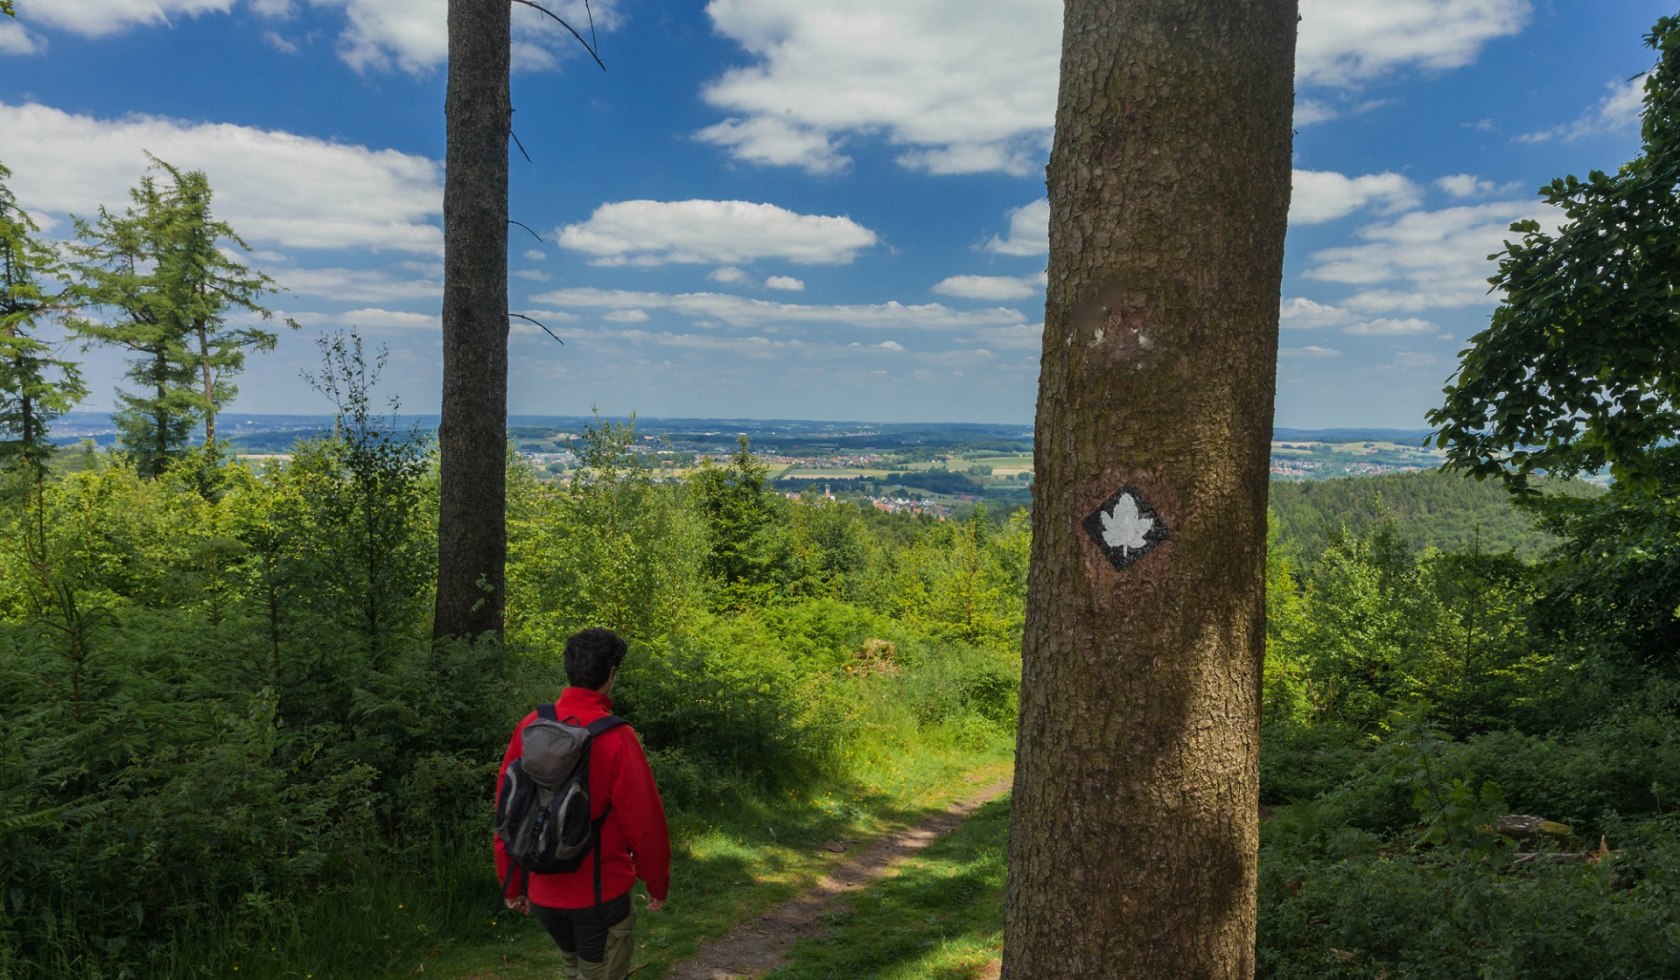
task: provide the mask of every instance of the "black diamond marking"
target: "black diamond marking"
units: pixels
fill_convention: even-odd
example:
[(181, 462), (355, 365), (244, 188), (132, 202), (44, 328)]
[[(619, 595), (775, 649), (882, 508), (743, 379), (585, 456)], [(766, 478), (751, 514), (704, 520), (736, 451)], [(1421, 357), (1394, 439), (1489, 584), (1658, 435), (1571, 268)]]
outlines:
[[(1115, 491), (1099, 508), (1084, 518), (1082, 525), (1110, 563), (1118, 570), (1122, 570), (1151, 551), (1169, 536), (1168, 528), (1156, 510), (1150, 505), (1136, 488), (1128, 484)], [(1148, 529), (1141, 535), (1143, 544), (1135, 548), (1126, 542), (1111, 544), (1107, 536), (1104, 518), (1107, 514), (1111, 520), (1124, 520), (1124, 515), (1115, 513), (1120, 501), (1129, 495), (1136, 509), (1138, 523), (1149, 521)]]

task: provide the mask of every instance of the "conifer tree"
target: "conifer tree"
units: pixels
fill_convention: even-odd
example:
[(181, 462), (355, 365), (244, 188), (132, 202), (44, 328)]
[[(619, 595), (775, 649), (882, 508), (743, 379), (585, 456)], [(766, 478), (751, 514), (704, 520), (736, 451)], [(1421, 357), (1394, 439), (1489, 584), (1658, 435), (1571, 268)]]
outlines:
[(74, 220), (80, 242), (71, 246), (76, 263), (74, 293), (81, 302), (116, 312), (109, 323), (78, 318), (72, 328), (86, 340), (122, 347), (137, 354), (126, 374), (144, 393), (119, 392), (117, 420), (122, 444), (135, 456), (141, 473), (156, 475), (184, 450), (193, 422), (203, 419), (206, 442), (215, 442), (218, 408), (237, 393), (231, 378), (243, 369), (247, 351), (273, 349), (277, 335), (257, 327), (229, 325), (229, 316), (243, 311), (267, 321), (273, 314), (257, 300), (274, 287), (273, 279), (238, 262), (224, 244), (249, 252), (249, 246), (211, 211), (212, 190), (203, 171), (184, 171), (154, 157), (165, 182), (148, 173), (130, 193), (132, 205), (119, 215), (101, 207), (96, 221)]
[(40, 230), (18, 205), (8, 185), (11, 170), (0, 164), (0, 463), (38, 466), (52, 450), (46, 434), (48, 423), (74, 405), (85, 393), (75, 363), (52, 356), (53, 347), (36, 336), (38, 321), (62, 305), (62, 297), (49, 291), (43, 282), (52, 280), (60, 273), (54, 252), (34, 237)]

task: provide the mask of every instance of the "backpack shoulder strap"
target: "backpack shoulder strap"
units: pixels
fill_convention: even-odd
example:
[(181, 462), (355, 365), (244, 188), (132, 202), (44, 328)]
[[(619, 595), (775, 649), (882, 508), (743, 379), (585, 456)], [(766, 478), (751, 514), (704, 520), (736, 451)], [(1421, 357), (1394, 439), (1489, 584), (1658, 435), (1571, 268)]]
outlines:
[(589, 724), (586, 729), (591, 737), (596, 737), (611, 729), (628, 724), (625, 719), (612, 715), (608, 715)]
[(537, 706), (536, 710), (539, 718), (552, 722), (557, 721), (557, 713), (555, 703), (545, 701)]

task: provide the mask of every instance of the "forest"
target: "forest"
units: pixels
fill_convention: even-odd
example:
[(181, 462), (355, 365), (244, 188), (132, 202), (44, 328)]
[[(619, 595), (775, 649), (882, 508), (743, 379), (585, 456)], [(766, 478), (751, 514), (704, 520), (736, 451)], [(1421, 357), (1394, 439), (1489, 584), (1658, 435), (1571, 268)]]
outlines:
[[(1028, 538), (1024, 512), (941, 521), (774, 494), (747, 447), (680, 482), (659, 482), (634, 453), (633, 428), (601, 421), (577, 440), (588, 478), (552, 485), (512, 461), (507, 642), (433, 645), (428, 628), (436, 476), (428, 444), (369, 411), (368, 371), (353, 343), (339, 350), (344, 411), (332, 436), (299, 442), (291, 459), (260, 470), (202, 446), (150, 478), (119, 454), (99, 454), (94, 468), (28, 481), (9, 471), (0, 570), (4, 896), (0, 975), (358, 975), (409, 972), (445, 946), (486, 944), (494, 888), (487, 850), (488, 789), (510, 724), (558, 685), (557, 647), (571, 629), (606, 623), (634, 641), (617, 701), (641, 732), (696, 877), (708, 833), (796, 833), (797, 813), (842, 820), (947, 791), (959, 774), (1003, 764), (1012, 745)], [(1268, 576), (1260, 961), (1264, 975), (1583, 976), (1612, 956), (1623, 976), (1665, 976), (1680, 967), (1680, 821), (1673, 806), (1680, 766), (1676, 518), (1672, 506), (1627, 488), (1487, 506), (1479, 519), (1536, 527), (1533, 559), (1491, 544), (1446, 547), (1410, 534), (1421, 512), (1393, 509), (1394, 499), (1471, 496), (1464, 477), (1418, 473), (1404, 481), (1332, 481), (1275, 521)], [(977, 885), (987, 943), (1001, 926), (1001, 865)], [(1515, 813), (1553, 821), (1553, 836), (1514, 838), (1498, 821)], [(711, 928), (695, 922), (648, 956), (667, 963)], [(1471, 521), (1464, 505), (1432, 511), (1435, 524)]]

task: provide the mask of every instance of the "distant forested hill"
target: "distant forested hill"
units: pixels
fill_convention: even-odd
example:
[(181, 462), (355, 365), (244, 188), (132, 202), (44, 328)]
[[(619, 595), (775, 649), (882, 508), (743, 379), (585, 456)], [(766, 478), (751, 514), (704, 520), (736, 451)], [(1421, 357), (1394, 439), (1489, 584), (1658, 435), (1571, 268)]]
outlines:
[[(1555, 537), (1534, 527), (1532, 516), (1515, 506), (1500, 484), (1437, 471), (1418, 472), (1304, 482), (1272, 482), (1269, 503), (1276, 518), (1282, 542), (1295, 555), (1309, 557), (1319, 555), (1342, 527), (1357, 535), (1370, 531), (1385, 520), (1392, 520), (1401, 537), (1419, 552), (1430, 546), (1447, 552), (1475, 548), (1478, 536), (1481, 549), (1488, 552), (1514, 551), (1519, 557), (1532, 558), (1555, 542)], [(1601, 492), (1587, 484), (1576, 482), (1558, 487), (1556, 492), (1584, 495)]]

